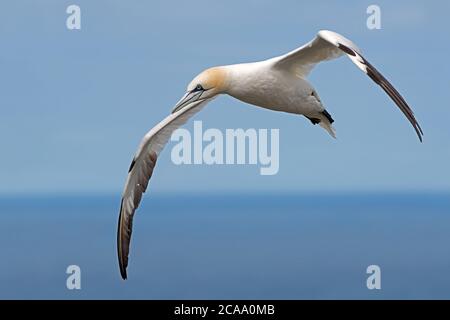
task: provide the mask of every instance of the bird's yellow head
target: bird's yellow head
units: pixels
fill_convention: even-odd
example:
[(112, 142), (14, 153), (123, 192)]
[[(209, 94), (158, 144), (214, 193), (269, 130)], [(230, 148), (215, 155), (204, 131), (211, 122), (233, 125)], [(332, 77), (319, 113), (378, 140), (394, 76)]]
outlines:
[(227, 70), (223, 67), (214, 67), (206, 70), (202, 72), (193, 79), (188, 86), (186, 94), (183, 97), (176, 105), (171, 113), (174, 113), (195, 102), (199, 103), (200, 102), (209, 99), (211, 99), (217, 95), (225, 92), (227, 88), (228, 77)]
[(214, 67), (205, 70), (195, 77), (190, 83), (187, 88), (187, 91), (191, 91), (201, 87), (206, 91), (213, 90), (216, 94), (220, 93), (225, 89), (226, 85), (227, 76), (227, 72), (224, 67)]

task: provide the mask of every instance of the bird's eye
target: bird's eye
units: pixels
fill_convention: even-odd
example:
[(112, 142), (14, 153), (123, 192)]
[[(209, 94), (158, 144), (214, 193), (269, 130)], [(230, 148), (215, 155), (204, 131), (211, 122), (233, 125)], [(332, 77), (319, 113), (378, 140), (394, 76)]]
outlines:
[(195, 87), (195, 91), (197, 91), (204, 90), (201, 84), (199, 84)]

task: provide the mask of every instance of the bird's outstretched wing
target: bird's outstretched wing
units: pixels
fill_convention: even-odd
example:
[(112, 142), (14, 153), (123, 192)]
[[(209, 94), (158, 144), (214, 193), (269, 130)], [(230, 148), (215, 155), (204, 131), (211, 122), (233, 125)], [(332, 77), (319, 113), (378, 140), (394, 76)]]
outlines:
[(284, 55), (272, 59), (274, 63), (274, 67), (291, 71), (301, 78), (306, 77), (316, 64), (320, 62), (337, 58), (345, 54), (365, 73), (389, 95), (413, 126), (418, 136), (420, 141), (422, 141), (423, 131), (414, 116), (413, 112), (401, 95), (381, 73), (363, 57), (359, 49), (354, 43), (342, 36), (332, 31), (321, 30), (313, 40), (303, 46)]
[(122, 197), (118, 224), (117, 239), (117, 246), (120, 272), (123, 279), (127, 279), (127, 274), (126, 270), (128, 263), (129, 248), (131, 238), (133, 217), (135, 210), (138, 208), (142, 195), (146, 190), (149, 181), (151, 177), (159, 154), (169, 139), (174, 130), (186, 123), (188, 119), (203, 108), (210, 100), (203, 100), (192, 104), (176, 112), (171, 114), (149, 131), (143, 138), (130, 166), (128, 175)]

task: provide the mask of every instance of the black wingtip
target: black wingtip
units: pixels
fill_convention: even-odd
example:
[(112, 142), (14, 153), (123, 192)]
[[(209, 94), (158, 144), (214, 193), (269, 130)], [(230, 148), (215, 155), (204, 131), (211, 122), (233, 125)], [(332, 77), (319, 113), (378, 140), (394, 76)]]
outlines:
[(119, 267), (121, 276), (123, 280), (126, 280), (127, 278), (127, 272), (126, 268), (127, 268), (126, 264), (123, 260), (123, 254), (120, 254), (119, 252)]
[(412, 110), (404, 99), (401, 95), (383, 75), (372, 65), (363, 57), (360, 54), (359, 56), (366, 67), (366, 74), (386, 92), (399, 108), (403, 113), (409, 121), (413, 127), (418, 137), (420, 142), (423, 143), (423, 132), (421, 127), (416, 119)]
[(420, 143), (423, 143), (423, 133), (422, 131), (420, 135), (418, 132), (418, 135)]
[(119, 267), (121, 276), (123, 280), (127, 280), (126, 262), (124, 261), (121, 243), (121, 235), (120, 237), (121, 231), (121, 219), (123, 204), (123, 200), (122, 198), (120, 209), (118, 225), (117, 238), (117, 248)]
[(353, 50), (346, 46), (340, 43), (338, 43), (338, 48), (340, 49), (347, 54), (352, 56), (356, 56), (356, 54)]
[(120, 272), (121, 276), (123, 280), (127, 280), (127, 273), (125, 268), (121, 268), (123, 267), (121, 265)]

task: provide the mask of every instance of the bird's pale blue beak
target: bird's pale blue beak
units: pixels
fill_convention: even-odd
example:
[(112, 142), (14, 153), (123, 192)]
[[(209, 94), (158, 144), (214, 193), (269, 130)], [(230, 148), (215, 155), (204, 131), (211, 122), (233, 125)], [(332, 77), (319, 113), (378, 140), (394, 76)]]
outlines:
[(197, 102), (199, 102), (205, 100), (201, 98), (202, 93), (203, 95), (204, 90), (194, 90), (186, 93), (178, 102), (175, 106), (172, 111), (172, 113), (174, 113), (182, 109), (192, 103)]

